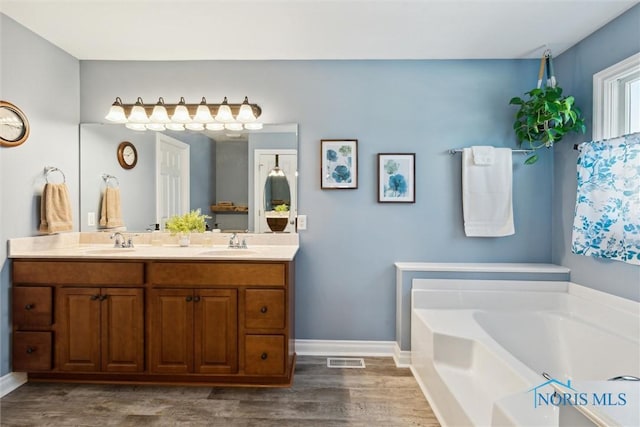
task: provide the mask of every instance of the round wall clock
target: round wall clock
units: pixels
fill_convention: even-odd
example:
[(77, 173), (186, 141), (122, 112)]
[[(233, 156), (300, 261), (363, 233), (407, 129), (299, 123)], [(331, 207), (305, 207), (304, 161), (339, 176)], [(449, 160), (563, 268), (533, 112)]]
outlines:
[(29, 123), (25, 115), (18, 107), (7, 101), (0, 101), (0, 146), (17, 146), (25, 142), (29, 135), (30, 130)]
[(135, 147), (132, 143), (127, 141), (124, 141), (119, 144), (117, 151), (117, 155), (118, 161), (122, 168), (126, 169), (130, 169), (134, 168), (137, 162), (137, 151)]

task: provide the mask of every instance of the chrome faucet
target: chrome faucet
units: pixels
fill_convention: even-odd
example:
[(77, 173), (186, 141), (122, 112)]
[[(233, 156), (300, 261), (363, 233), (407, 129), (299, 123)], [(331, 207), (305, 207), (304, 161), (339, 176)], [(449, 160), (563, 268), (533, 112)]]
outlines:
[(237, 234), (238, 233), (233, 233), (230, 238), (228, 246), (228, 248), (239, 249), (246, 249), (247, 247), (246, 239), (242, 239), (242, 241), (240, 244), (240, 240)]
[(125, 241), (125, 237), (119, 232), (114, 232), (110, 237), (111, 239), (115, 239), (114, 242), (114, 247), (117, 248), (133, 248), (134, 246), (133, 242), (131, 237), (130, 237)]

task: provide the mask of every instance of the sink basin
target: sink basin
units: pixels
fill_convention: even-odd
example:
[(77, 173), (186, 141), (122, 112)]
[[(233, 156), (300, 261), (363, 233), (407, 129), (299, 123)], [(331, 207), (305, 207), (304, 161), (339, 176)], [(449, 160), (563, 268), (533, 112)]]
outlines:
[(214, 250), (210, 250), (198, 253), (198, 255), (209, 256), (245, 256), (255, 254), (258, 252), (247, 249), (216, 249)]
[(105, 255), (114, 254), (119, 254), (131, 252), (135, 251), (135, 248), (112, 248), (108, 249), (104, 248), (106, 249), (93, 249), (87, 250), (86, 249), (85, 254)]

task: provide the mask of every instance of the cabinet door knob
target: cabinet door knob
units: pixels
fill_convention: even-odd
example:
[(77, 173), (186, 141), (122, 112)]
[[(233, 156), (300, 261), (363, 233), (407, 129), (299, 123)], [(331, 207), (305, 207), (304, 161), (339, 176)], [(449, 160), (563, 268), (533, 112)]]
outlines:
[(28, 348), (27, 346), (26, 353), (30, 354), (36, 351), (37, 350), (33, 347), (29, 346)]
[(194, 302), (199, 302), (201, 299), (201, 297), (199, 296), (195, 296), (193, 299)]
[(99, 294), (94, 294), (96, 295), (92, 295), (90, 298), (92, 301), (99, 300), (100, 296)]
[(265, 313), (267, 313), (268, 309), (268, 307), (267, 306), (263, 306), (260, 308), (260, 312), (264, 314)]
[(30, 310), (34, 308), (34, 304), (26, 304), (24, 308), (27, 310)]
[(108, 297), (108, 295), (100, 295), (100, 298), (99, 296), (100, 301), (103, 301), (107, 299)]
[(266, 360), (268, 358), (268, 354), (265, 352), (264, 351), (261, 355), (261, 359), (264, 360)]
[(193, 299), (193, 297), (191, 296), (187, 296), (186, 299), (187, 302), (191, 302)]

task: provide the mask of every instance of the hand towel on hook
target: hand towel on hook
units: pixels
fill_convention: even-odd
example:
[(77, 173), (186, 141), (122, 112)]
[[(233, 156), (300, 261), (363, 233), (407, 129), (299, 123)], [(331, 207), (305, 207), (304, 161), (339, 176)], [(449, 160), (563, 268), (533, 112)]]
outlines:
[(50, 234), (65, 231), (71, 231), (73, 228), (72, 213), (68, 189), (65, 183), (48, 183), (44, 186), (41, 203), (41, 219), (39, 229), (40, 232)]
[(464, 226), (466, 237), (501, 237), (515, 234), (513, 218), (512, 193), (512, 150), (508, 148), (493, 148), (493, 163), (479, 165), (474, 160), (474, 154), (472, 148), (464, 148), (462, 155), (462, 182)]
[(106, 186), (102, 200), (100, 223), (100, 227), (111, 228), (122, 227), (124, 224), (121, 211), (121, 204), (120, 189)]

